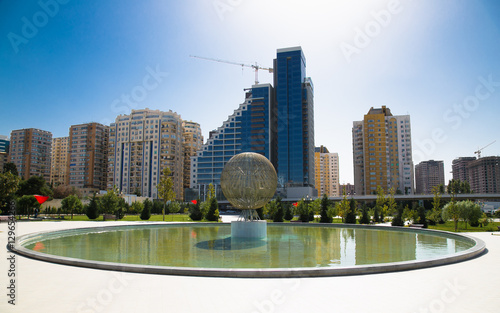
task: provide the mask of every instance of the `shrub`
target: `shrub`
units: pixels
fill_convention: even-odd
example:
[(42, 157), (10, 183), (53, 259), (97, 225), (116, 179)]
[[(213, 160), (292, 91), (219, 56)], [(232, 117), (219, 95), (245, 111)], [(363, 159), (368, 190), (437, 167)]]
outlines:
[(90, 220), (94, 220), (98, 218), (100, 215), (98, 210), (98, 206), (97, 201), (95, 195), (94, 195), (85, 209), (86, 213), (86, 215)]
[(285, 207), (284, 214), (284, 220), (285, 220), (289, 221), (292, 220), (294, 216), (293, 215), (293, 209), (290, 205), (286, 205)]
[(200, 207), (200, 201), (199, 198), (196, 202), (196, 204), (190, 206), (189, 215), (190, 218), (194, 221), (201, 221), (203, 217)]
[[(151, 212), (150, 210), (152, 206), (144, 201), (144, 203), (142, 211), (140, 215), (140, 219), (143, 220), (149, 220), (151, 216)], [(149, 203), (151, 203), (150, 200)]]
[(365, 205), (363, 205), (361, 209), (361, 213), (360, 224), (368, 224), (370, 223), (370, 219), (368, 207)]
[(218, 204), (216, 199), (215, 198), (211, 198), (209, 201), (209, 205), (208, 210), (206, 215), (206, 219), (209, 221), (218, 221), (219, 217)]

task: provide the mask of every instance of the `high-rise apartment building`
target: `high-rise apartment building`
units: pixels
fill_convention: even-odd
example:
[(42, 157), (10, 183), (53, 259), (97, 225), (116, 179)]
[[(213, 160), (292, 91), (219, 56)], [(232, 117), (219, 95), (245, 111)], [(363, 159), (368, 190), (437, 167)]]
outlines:
[(467, 167), (468, 179), (471, 189), (475, 193), (500, 193), (500, 157), (496, 156), (492, 156), (488, 157), (482, 157), (469, 163)]
[(405, 194), (414, 194), (414, 177), (412, 155), (410, 115), (393, 116), (389, 108), (382, 106), (382, 108), (371, 108), (362, 121), (354, 121), (353, 126), (353, 152), (355, 188), (358, 195), (376, 193), (377, 186), (381, 186), (387, 194), (392, 188)]
[(33, 176), (40, 176), (44, 178), (47, 183), (50, 183), (50, 170), (52, 137), (52, 133), (47, 131), (31, 128), (27, 129), (13, 130), (10, 137), (11, 139), (9, 150), (9, 161), (16, 165), (19, 175), (24, 179), (28, 179)]
[(203, 138), (201, 129), (200, 124), (195, 122), (189, 121), (182, 121), (184, 141), (183, 146), (184, 159), (183, 180), (183, 190), (190, 188), (191, 172), (191, 157), (196, 156), (197, 151), (199, 151), (203, 144)]
[(277, 171), (279, 184), (291, 187), (314, 187), (314, 147), (314, 116), (313, 87), (312, 80), (306, 76), (306, 61), (301, 47), (277, 49), (277, 57), (274, 62), (274, 82), (276, 94), (277, 120)]
[(107, 186), (107, 158), (109, 134), (109, 127), (98, 123), (85, 123), (87, 124), (72, 125), (69, 130), (68, 155), (66, 184), (81, 189), (84, 194), (91, 194), (101, 190), (105, 190)]
[(212, 184), (215, 188), (219, 195), (220, 176), (225, 165), (234, 155), (244, 152), (252, 152), (259, 153), (275, 163), (276, 144), (274, 143), (275, 125), (273, 121), (274, 111), (272, 93), (273, 89), (270, 84), (260, 84), (246, 90), (245, 100), (219, 128), (210, 132), (210, 136), (207, 141), (191, 160), (191, 179), (190, 186), (198, 191), (198, 195), (203, 199), (209, 185)]
[(330, 153), (325, 146), (315, 147), (315, 187), (318, 192), (318, 196), (321, 196), (325, 194), (329, 197), (337, 197), (340, 195), (339, 174), (339, 164), (338, 153)]
[(452, 163), (452, 176), (453, 180), (459, 180), (463, 182), (468, 181), (466, 182), (470, 182), (469, 179), (468, 172), (467, 168), (470, 163), (476, 160), (476, 157), (460, 157), (458, 158), (453, 160)]
[(423, 161), (415, 166), (416, 194), (431, 194), (433, 187), (441, 185), (445, 185), (444, 165), (443, 161), (438, 161), (431, 160), (427, 161)]
[(123, 193), (135, 193), (147, 197), (158, 198), (157, 186), (160, 180), (164, 168), (169, 167), (173, 183), (173, 188), (177, 198), (182, 200), (183, 192), (184, 160), (183, 145), (184, 138), (181, 116), (172, 111), (168, 112), (146, 109), (132, 111), (130, 115), (121, 115), (116, 118), (115, 123), (110, 124), (110, 131), (108, 157), (108, 188), (116, 187)]
[(0, 135), (0, 173), (2, 172), (4, 164), (8, 162), (8, 156), (10, 141), (8, 137), (3, 135)]
[(59, 137), (57, 138), (53, 138), (52, 141), (51, 164), (50, 181), (53, 186), (63, 185), (67, 184), (68, 175), (68, 165), (69, 137)]

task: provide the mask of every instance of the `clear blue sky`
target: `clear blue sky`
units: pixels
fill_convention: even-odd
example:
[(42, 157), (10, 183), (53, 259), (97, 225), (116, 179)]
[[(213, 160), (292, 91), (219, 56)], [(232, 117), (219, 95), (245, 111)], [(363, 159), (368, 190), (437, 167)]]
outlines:
[[(68, 136), (69, 125), (94, 121), (109, 124), (120, 113), (129, 113), (131, 108), (148, 108), (175, 111), (185, 119), (200, 122), (205, 137), (222, 123), (244, 99), (243, 89), (253, 85), (254, 72), (236, 66), (190, 58), (197, 55), (271, 67), (278, 48), (301, 45), (307, 60), (307, 73), (313, 80), (315, 88), (315, 145), (325, 145), (330, 151), (339, 153), (341, 166), (340, 181), (353, 183), (351, 129), (353, 120), (361, 120), (371, 107), (388, 106), (395, 115), (411, 114), (414, 162), (432, 159), (445, 161), (445, 172), (451, 172), (451, 159), (460, 156), (473, 156), (475, 150), (497, 139), (482, 155), (500, 155), (500, 5), (498, 1), (405, 0), (393, 1), (200, 0), (170, 1), (151, 0), (135, 1), (63, 1), (41, 0), (42, 6), (36, 1), (0, 1), (0, 134), (10, 135), (11, 130), (32, 127), (51, 131), (54, 137)], [(272, 76), (263, 70), (259, 76), (261, 82), (272, 82)]]

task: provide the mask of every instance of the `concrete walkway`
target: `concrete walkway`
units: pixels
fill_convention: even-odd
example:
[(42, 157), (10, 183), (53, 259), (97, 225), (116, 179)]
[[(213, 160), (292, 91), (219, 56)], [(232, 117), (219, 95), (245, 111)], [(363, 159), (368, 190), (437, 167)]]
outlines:
[[(404, 272), (358, 276), (291, 279), (246, 279), (189, 277), (124, 273), (81, 268), (48, 263), (15, 255), (16, 291), (16, 306), (8, 305), (9, 280), (8, 273), (10, 252), (6, 251), (7, 237), (7, 225), (4, 221), (0, 226), (0, 312), (135, 312), (258, 312), (262, 313), (281, 312), (451, 312), (500, 312), (500, 236), (489, 233), (473, 233), (469, 234), (485, 241), (488, 252), (473, 260), (445, 266)], [(16, 224), (16, 236), (39, 231), (95, 226), (129, 224), (125, 222), (28, 222)]]

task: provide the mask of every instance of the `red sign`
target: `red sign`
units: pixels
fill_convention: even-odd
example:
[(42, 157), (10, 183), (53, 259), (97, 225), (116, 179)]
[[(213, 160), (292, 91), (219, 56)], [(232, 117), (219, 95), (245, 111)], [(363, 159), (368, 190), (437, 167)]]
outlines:
[(298, 203), (296, 202), (292, 204), (293, 206), (297, 207)]
[(196, 205), (197, 204), (197, 200), (191, 200), (192, 203)]
[(49, 198), (48, 196), (34, 195), (34, 196), (37, 200), (39, 203), (40, 204), (41, 204), (48, 200)]

